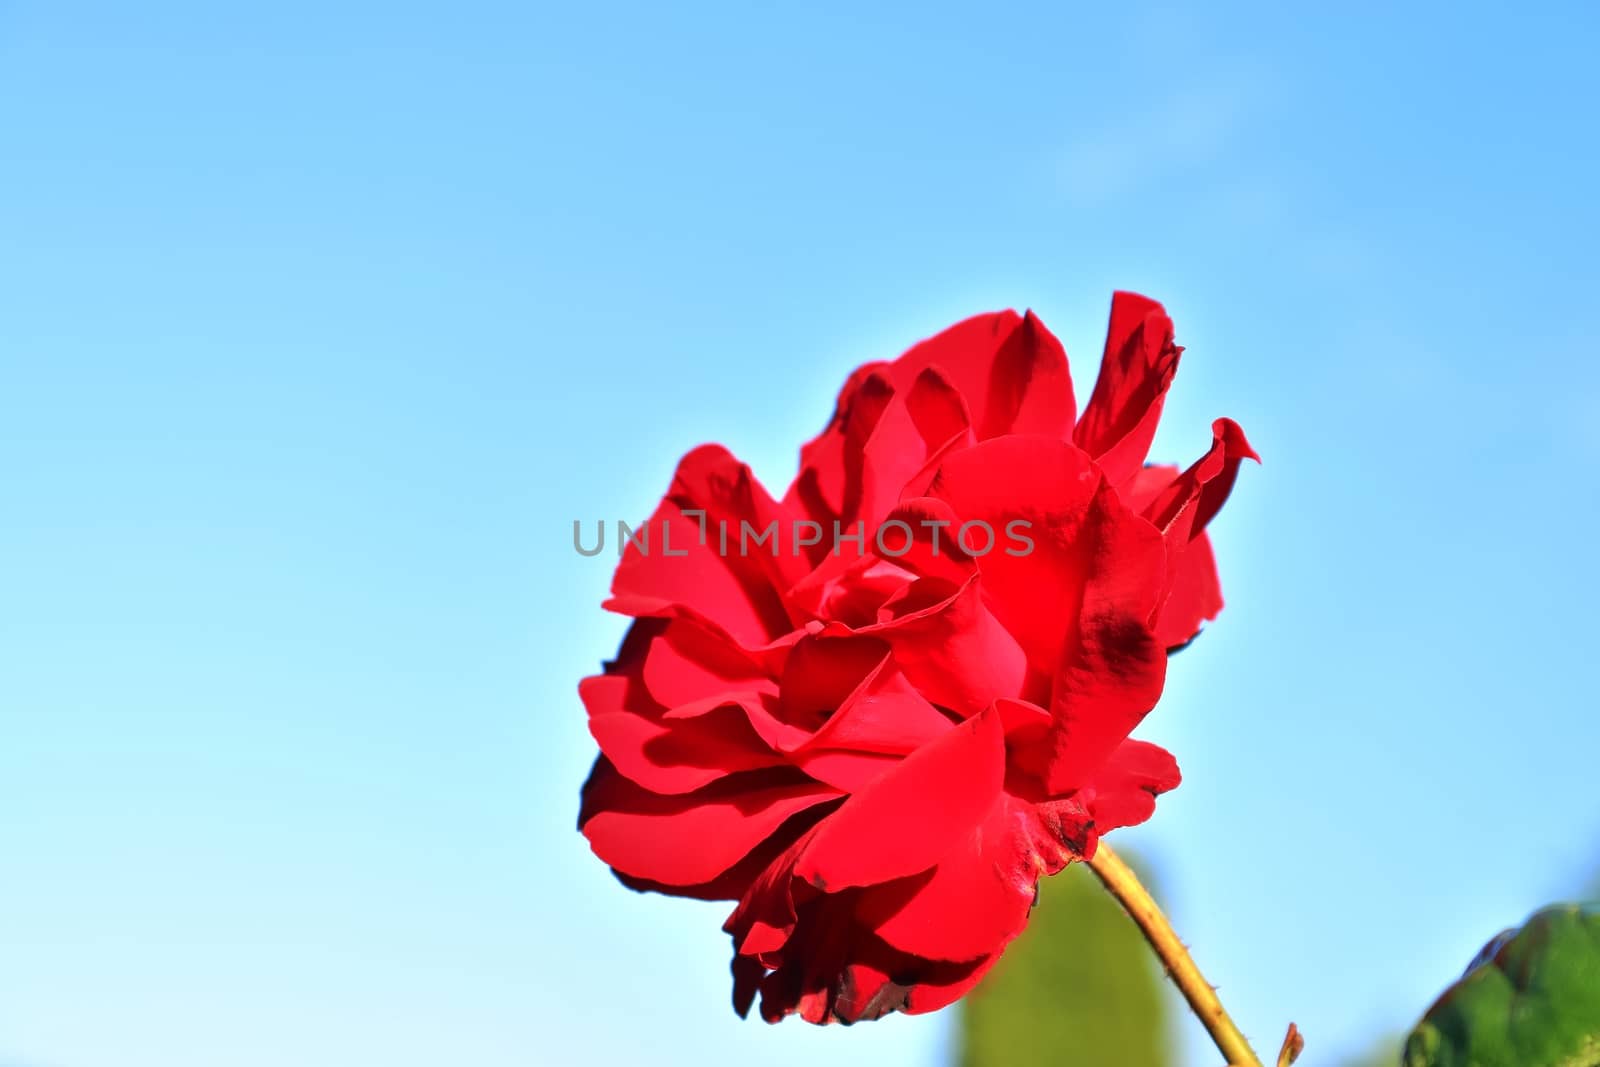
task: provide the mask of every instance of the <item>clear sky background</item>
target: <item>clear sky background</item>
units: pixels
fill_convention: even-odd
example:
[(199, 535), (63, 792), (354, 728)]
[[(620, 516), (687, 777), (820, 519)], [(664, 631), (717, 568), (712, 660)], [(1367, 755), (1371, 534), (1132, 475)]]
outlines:
[[(721, 440), (780, 490), (848, 371), (980, 310), (1033, 307), (1065, 341), (1086, 397), (1113, 287), (1164, 299), (1188, 348), (1155, 453), (1185, 463), (1206, 446), (1211, 417), (1235, 416), (1262, 454), (1213, 528), (1229, 609), (1173, 666), (1165, 700), (1141, 732), (1177, 752), (1187, 778), (1146, 827), (1122, 835), (1158, 868), (1176, 923), (1248, 1032), (1271, 1048), (1292, 1017), (1322, 1065), (1409, 1024), (1491, 933), (1584, 884), (1600, 860), (1595, 659), (1600, 381), (1595, 350), (1597, 18), (1587, 6), (1338, 5), (1128, 9), (1128, 5), (699, 7), (445, 4), (98, 5), (0, 2), (0, 1061), (14, 1067), (513, 1067), (592, 1064), (938, 1065), (949, 1014), (828, 1030), (738, 1022), (729, 1006), (724, 907), (635, 895), (614, 882), (574, 830), (577, 788), (593, 753), (574, 685), (614, 650), (623, 622), (600, 611), (612, 563), (572, 552), (571, 520), (647, 516), (689, 446)], [(1188, 1063), (1216, 1063), (1187, 1023)]]

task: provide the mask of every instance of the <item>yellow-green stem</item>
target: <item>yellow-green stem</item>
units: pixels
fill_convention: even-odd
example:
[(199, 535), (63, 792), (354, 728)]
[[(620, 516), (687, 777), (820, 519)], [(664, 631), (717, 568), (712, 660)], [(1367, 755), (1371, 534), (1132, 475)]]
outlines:
[(1214, 989), (1206, 980), (1165, 916), (1131, 869), (1102, 841), (1089, 865), (1138, 926), (1227, 1062), (1235, 1067), (1261, 1067), (1261, 1062), (1223, 1006)]

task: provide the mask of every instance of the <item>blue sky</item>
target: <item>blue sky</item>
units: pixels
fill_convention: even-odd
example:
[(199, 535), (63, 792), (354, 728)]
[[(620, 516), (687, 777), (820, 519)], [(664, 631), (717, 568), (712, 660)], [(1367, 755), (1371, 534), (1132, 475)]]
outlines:
[[(1142, 732), (1177, 752), (1187, 779), (1147, 826), (1122, 836), (1158, 868), (1180, 930), (1244, 1027), (1268, 1047), (1295, 1018), (1321, 1064), (1409, 1023), (1490, 934), (1583, 883), (1600, 862), (1592, 661), (1600, 378), (1591, 355), (1597, 270), (1592, 60), (1600, 19), (1582, 6), (1354, 5), (1323, 13), (1221, 3), (1205, 13), (1117, 5), (728, 7), (283, 4), (224, 12), (213, 5), (0, 4), (0, 1062), (28, 1067), (637, 1063), (936, 1064), (948, 1016), (831, 1030), (740, 1022), (730, 1013), (721, 907), (633, 895), (613, 882), (573, 830), (577, 788), (592, 754), (574, 684), (613, 650), (623, 625), (600, 611), (610, 564), (572, 553), (571, 520), (645, 517), (687, 447), (717, 439), (781, 488), (848, 370), (982, 309), (1033, 307), (1065, 341), (1086, 396), (1113, 287), (1165, 300), (1188, 350), (1155, 453), (1184, 462), (1205, 447), (1211, 417), (1235, 416), (1262, 454), (1214, 529), (1229, 610), (1172, 668), (1167, 697)], [(1189, 1024), (1189, 1063), (1215, 1063)]]

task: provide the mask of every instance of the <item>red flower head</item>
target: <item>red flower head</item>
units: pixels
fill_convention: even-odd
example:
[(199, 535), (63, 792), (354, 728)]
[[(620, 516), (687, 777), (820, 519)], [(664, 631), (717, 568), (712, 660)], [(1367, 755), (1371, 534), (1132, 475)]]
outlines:
[(1168, 652), (1186, 643), (1223, 605), (1204, 528), (1228, 495), (1241, 459), (1255, 455), (1233, 421), (1217, 420), (1211, 450), (1186, 471), (1144, 463), (1180, 353), (1163, 307), (1139, 295), (1116, 293), (1098, 383), (1078, 419), (1064, 349), (1032, 313), (979, 315), (847, 380), (827, 429), (802, 449), (799, 477), (777, 501), (722, 447), (703, 446), (685, 456), (661, 505), (623, 553), (606, 607), (635, 618), (616, 660), (579, 686), (601, 754), (584, 788), (580, 824), (594, 851), (632, 888), (738, 902), (723, 928), (733, 937), (734, 1006), (745, 1015), (759, 993), (762, 1017), (844, 1022), (939, 1009), (968, 991), (1025, 925), (1038, 878), (1094, 853), (1100, 833), (1144, 821), (1181, 776), (1170, 753), (1128, 735), (1161, 696)]

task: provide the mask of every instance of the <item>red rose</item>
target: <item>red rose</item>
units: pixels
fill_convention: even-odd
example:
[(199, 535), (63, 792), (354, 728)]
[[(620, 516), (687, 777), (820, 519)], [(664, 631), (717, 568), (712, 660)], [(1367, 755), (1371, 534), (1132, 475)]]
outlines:
[(739, 901), (723, 928), (733, 936), (734, 1006), (745, 1015), (759, 992), (763, 1018), (846, 1022), (941, 1008), (971, 988), (1025, 924), (1040, 876), (1092, 855), (1100, 833), (1144, 821), (1181, 776), (1170, 753), (1128, 735), (1161, 696), (1168, 652), (1186, 643), (1223, 605), (1204, 528), (1223, 502), (1250, 447), (1234, 422), (1217, 420), (1211, 450), (1186, 471), (1144, 463), (1180, 353), (1161, 305), (1134, 294), (1116, 293), (1096, 390), (1077, 420), (1065, 353), (1038, 319), (1009, 312), (970, 318), (890, 362), (861, 366), (846, 383), (829, 426), (802, 450), (799, 476), (777, 501), (722, 447), (702, 446), (684, 457), (665, 499), (620, 560), (606, 607), (636, 618), (615, 661), (579, 686), (601, 754), (584, 788), (579, 828), (626, 885), (684, 896)]

